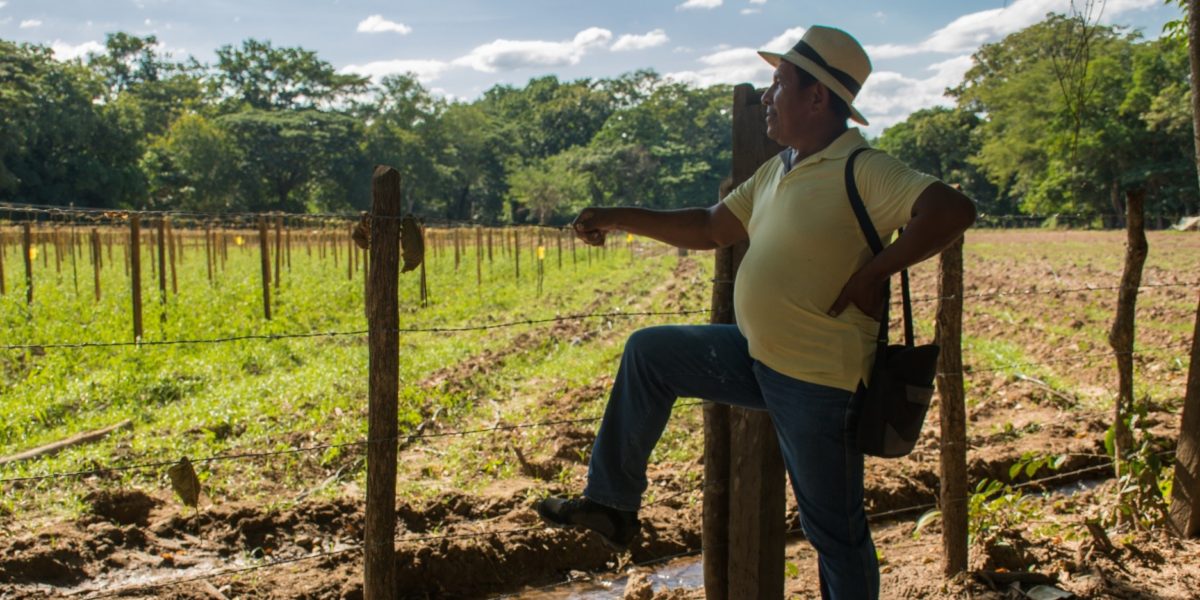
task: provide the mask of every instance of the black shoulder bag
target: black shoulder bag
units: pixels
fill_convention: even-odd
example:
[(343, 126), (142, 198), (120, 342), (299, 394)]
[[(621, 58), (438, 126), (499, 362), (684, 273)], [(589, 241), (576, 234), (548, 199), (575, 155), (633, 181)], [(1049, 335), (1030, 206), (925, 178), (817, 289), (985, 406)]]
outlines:
[[(902, 457), (911, 452), (917, 441), (933, 394), (939, 348), (936, 344), (915, 346), (908, 273), (906, 269), (901, 271), (905, 341), (904, 345), (888, 345), (888, 338), (890, 301), (886, 300), (876, 344), (876, 349), (869, 385), (861, 381), (855, 394), (858, 413), (857, 448), (865, 454), (888, 458)], [(882, 243), (870, 219), (856, 185), (853, 170), (855, 158), (866, 148), (854, 151), (846, 161), (845, 182), (851, 205), (870, 248), (877, 256), (883, 249)]]

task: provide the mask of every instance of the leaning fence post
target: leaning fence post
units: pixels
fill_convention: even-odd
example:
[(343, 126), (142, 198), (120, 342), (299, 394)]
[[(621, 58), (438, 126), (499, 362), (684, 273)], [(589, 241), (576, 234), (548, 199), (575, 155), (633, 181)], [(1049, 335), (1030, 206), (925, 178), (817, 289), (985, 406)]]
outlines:
[(102, 258), (100, 236), (97, 228), (92, 228), (90, 236), (91, 242), (92, 259), (94, 286), (94, 297), (96, 302), (101, 301), (101, 285), (100, 278), (103, 260)]
[(266, 219), (263, 215), (258, 218), (261, 265), (262, 295), (265, 320), (271, 320), (271, 307), (270, 294), (271, 274), (270, 255), (268, 237), (268, 227)]
[(367, 490), (365, 540), (364, 588), (366, 600), (391, 600), (397, 596), (394, 562), (395, 500), (397, 461), (399, 337), (398, 291), (401, 199), (399, 172), (383, 165), (376, 167), (372, 183), (373, 197), (369, 266), (370, 293), (367, 299), (369, 363), (368, 439), (372, 441), (367, 448)]
[(1133, 409), (1134, 401), (1133, 376), (1133, 356), (1136, 303), (1148, 247), (1144, 230), (1144, 191), (1134, 189), (1126, 193), (1126, 208), (1127, 238), (1125, 264), (1120, 286), (1117, 311), (1108, 339), (1117, 361), (1119, 382), (1119, 391), (1114, 408), (1114, 465), (1117, 477), (1121, 476), (1123, 455), (1131, 449), (1132, 435), (1125, 421)]
[(941, 253), (938, 288), (938, 301), (935, 336), (940, 349), (937, 368), (937, 387), (940, 404), (940, 428), (941, 511), (943, 527), (943, 574), (949, 577), (966, 571), (968, 560), (968, 533), (966, 439), (966, 415), (961, 346), (963, 299), (963, 238), (960, 237)]
[(1191, 347), (1189, 371), (1176, 454), (1175, 470), (1170, 509), (1171, 522), (1178, 534), (1184, 537), (1195, 537), (1200, 535), (1200, 305), (1198, 305)]

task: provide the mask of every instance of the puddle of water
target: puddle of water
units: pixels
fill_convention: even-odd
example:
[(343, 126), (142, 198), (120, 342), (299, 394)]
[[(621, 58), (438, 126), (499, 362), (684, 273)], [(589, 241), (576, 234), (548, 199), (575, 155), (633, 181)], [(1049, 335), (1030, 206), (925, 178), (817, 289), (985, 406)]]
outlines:
[[(507, 597), (522, 600), (620, 600), (623, 596), (628, 576), (618, 577), (564, 585), (552, 589), (524, 592)], [(649, 578), (655, 592), (678, 589), (694, 589), (703, 587), (703, 560), (697, 556), (668, 563), (650, 574)]]

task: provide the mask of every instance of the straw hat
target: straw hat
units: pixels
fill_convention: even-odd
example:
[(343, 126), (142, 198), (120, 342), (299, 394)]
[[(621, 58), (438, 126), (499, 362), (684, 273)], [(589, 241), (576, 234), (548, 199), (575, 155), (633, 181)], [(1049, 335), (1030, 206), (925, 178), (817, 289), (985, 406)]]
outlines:
[(795, 46), (783, 54), (759, 50), (760, 55), (773, 66), (778, 66), (781, 61), (786, 61), (795, 65), (813, 76), (849, 105), (852, 120), (865, 125), (869, 123), (853, 105), (853, 101), (872, 70), (869, 58), (857, 40), (843, 30), (822, 26), (811, 26)]

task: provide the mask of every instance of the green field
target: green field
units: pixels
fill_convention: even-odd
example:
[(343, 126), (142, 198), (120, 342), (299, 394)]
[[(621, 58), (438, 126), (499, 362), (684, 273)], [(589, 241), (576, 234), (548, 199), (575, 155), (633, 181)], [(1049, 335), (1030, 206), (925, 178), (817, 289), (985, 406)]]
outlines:
[[(5, 350), (2, 355), (0, 454), (7, 455), (130, 419), (134, 425), (100, 442), (68, 449), (52, 458), (0, 466), (0, 477), (12, 478), (170, 460), (351, 443), (366, 438), (367, 356), (366, 335), (352, 334), (290, 339), (166, 345)], [(702, 309), (707, 307), (707, 277), (689, 306), (669, 306), (662, 291), (652, 294), (680, 260), (661, 246), (640, 240), (632, 248), (622, 239), (604, 252), (564, 244), (560, 267), (557, 245), (547, 239), (540, 294), (534, 250), (523, 237), (519, 280), (511, 251), (503, 252), (498, 234), (490, 261), (484, 251), (478, 284), (473, 234), (456, 270), (452, 244), (428, 249), (429, 306), (420, 307), (418, 271), (400, 276), (401, 329), (485, 326), (564, 315)], [(254, 232), (232, 233), (226, 266), (209, 284), (202, 238), (191, 239), (177, 271), (178, 293), (160, 294), (151, 263), (156, 255), (143, 247), (144, 341), (205, 340), (250, 335), (365, 331), (362, 265), (348, 278), (345, 245), (335, 265), (332, 253), (295, 242), (268, 322), (262, 315), (260, 257)], [(552, 339), (529, 345), (483, 381), (450, 389), (428, 381), (436, 371), (508, 347), (517, 335), (541, 335), (551, 324), (517, 325), (479, 331), (402, 334), (400, 347), (401, 433), (409, 431), (436, 412), (440, 424), (451, 424), (476, 411), (487, 411), (536, 382), (569, 386), (587, 383), (609, 370), (619, 348)], [(128, 342), (132, 337), (129, 283), (118, 246), (102, 273), (102, 301), (93, 299), (91, 260), (82, 252), (72, 267), (67, 253), (57, 273), (53, 245), (40, 247), (34, 261), (35, 302), (26, 306), (23, 263), (10, 228), (4, 266), (9, 288), (0, 301), (4, 345)], [(301, 493), (332, 473), (349, 480), (361, 476), (363, 452), (360, 445), (257, 459), (213, 463), (197, 467), (209, 498), (270, 499), (287, 492)], [(3, 485), (1, 511), (11, 517), (76, 512), (78, 498), (100, 480), (112, 477), (144, 487), (165, 486), (162, 468)], [(481, 471), (505, 475), (488, 457), (474, 457), (460, 469), (465, 486)], [(656, 317), (588, 319), (588, 327), (627, 330)], [(677, 320), (704, 321), (704, 314), (673, 317)], [(547, 417), (534, 412), (515, 419)], [(711, 270), (711, 260), (696, 261)]]

